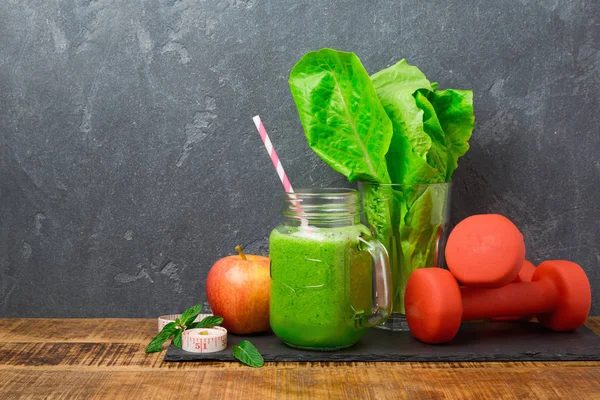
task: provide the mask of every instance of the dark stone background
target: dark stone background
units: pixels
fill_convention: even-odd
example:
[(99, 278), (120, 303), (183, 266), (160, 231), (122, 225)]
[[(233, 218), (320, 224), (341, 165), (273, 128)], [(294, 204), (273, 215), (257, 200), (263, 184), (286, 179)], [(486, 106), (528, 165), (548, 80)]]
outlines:
[(455, 222), (473, 213), (497, 212), (512, 218), (527, 237), (528, 258), (536, 264), (545, 259), (566, 258), (582, 264), (590, 276), (596, 300), (591, 313), (600, 315), (600, 204), (600, 103), (600, 2), (593, 0), (449, 1), (147, 0), (86, 0), (64, 1), (2, 0), (0, 10), (0, 317), (151, 317), (180, 310), (204, 298), (204, 281), (211, 264), (241, 243), (249, 253), (268, 253), (268, 233), (278, 222), (282, 189), (250, 118), (260, 112), (295, 187), (344, 185), (346, 180), (330, 170), (307, 147), (287, 84), (288, 71), (305, 52), (326, 46), (356, 52), (371, 74), (405, 57), (443, 87), (474, 89), (477, 124), (469, 150), (454, 177), (453, 218)]

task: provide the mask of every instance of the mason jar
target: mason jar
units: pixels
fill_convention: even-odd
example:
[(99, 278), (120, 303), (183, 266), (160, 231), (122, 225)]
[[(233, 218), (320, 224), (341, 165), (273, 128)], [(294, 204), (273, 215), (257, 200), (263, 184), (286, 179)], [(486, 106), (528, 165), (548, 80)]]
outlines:
[(351, 346), (360, 340), (368, 328), (384, 322), (392, 309), (391, 278), (388, 257), (385, 247), (371, 236), (370, 230), (360, 223), (360, 197), (358, 191), (351, 189), (305, 189), (284, 195), (283, 222), (273, 230), (270, 237), (271, 281), (270, 314), (271, 327), (276, 336), (292, 347), (319, 350), (333, 350)]

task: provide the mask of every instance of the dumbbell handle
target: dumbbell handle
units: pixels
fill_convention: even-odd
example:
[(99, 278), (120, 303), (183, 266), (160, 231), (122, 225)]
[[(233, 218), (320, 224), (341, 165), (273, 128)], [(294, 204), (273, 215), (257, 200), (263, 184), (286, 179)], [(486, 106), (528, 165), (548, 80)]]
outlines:
[(537, 281), (512, 283), (499, 288), (489, 289), (482, 289), (470, 287), (461, 287), (463, 314), (462, 320), (490, 319), (495, 317), (512, 316), (522, 316), (550, 312), (556, 309), (558, 300), (558, 291), (552, 281), (543, 277)]

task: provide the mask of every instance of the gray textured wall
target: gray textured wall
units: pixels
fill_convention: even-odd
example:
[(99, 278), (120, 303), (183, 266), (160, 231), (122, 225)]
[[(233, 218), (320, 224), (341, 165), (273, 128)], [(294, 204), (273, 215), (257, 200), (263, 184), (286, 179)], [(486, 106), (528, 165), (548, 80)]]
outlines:
[(90, 316), (153, 316), (178, 310), (203, 299), (205, 276), (212, 263), (241, 243), (250, 252), (267, 253), (269, 232), (278, 222), (280, 185), (250, 119), (260, 112), (295, 187), (343, 185), (345, 179), (330, 171), (307, 147), (287, 85), (288, 71), (305, 52), (326, 46), (356, 52), (371, 73), (405, 57), (443, 87), (469, 88), (475, 91), (477, 125), (468, 155), (462, 159), (454, 180), (453, 221), (473, 213), (500, 212), (513, 219), (527, 236), (528, 257), (536, 263), (548, 258), (567, 258), (582, 264), (590, 275), (596, 300), (592, 312), (600, 315), (600, 203), (600, 101), (600, 6), (596, 0), (405, 1), (191, 0), (72, 0), (2, 0), (0, 12), (0, 316)]

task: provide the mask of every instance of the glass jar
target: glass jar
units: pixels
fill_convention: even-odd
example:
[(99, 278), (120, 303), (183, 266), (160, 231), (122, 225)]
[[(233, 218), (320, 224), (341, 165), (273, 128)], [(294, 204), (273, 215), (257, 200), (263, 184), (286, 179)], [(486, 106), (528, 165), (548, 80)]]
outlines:
[(392, 277), (393, 311), (387, 321), (378, 328), (396, 331), (409, 331), (404, 312), (404, 295), (407, 282), (410, 275), (415, 269), (429, 267), (445, 267), (444, 249), (449, 229), (451, 183), (407, 184), (382, 184), (359, 182), (359, 188), (361, 192), (365, 221), (378, 240), (383, 243), (388, 252)]
[(283, 212), (284, 222), (272, 231), (270, 238), (271, 279), (270, 322), (273, 332), (288, 345), (303, 349), (332, 350), (350, 346), (359, 341), (368, 328), (384, 322), (387, 318), (391, 309), (391, 277), (387, 253), (383, 245), (371, 237), (369, 229), (360, 223), (360, 197), (358, 191), (351, 189), (306, 189), (286, 194)]

